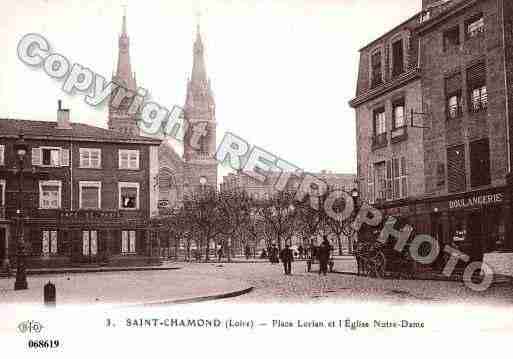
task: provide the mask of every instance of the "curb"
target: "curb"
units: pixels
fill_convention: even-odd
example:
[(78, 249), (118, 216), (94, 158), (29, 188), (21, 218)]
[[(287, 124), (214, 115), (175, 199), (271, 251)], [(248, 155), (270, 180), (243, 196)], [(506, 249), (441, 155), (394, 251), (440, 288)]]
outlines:
[(172, 305), (185, 304), (199, 303), (201, 302), (217, 300), (235, 297), (250, 293), (255, 287), (251, 286), (240, 290), (230, 292), (218, 294), (196, 297), (181, 299), (158, 300), (153, 302), (145, 303), (138, 304), (126, 305), (127, 307), (142, 306)]
[(151, 271), (157, 271), (178, 270), (183, 268), (181, 267), (165, 267), (161, 268), (153, 267), (146, 268), (142, 267), (132, 267), (134, 268), (126, 267), (111, 267), (113, 268), (95, 269), (74, 268), (66, 269), (27, 269), (27, 275), (36, 275), (69, 274), (75, 274), (98, 273), (123, 272), (128, 272)]

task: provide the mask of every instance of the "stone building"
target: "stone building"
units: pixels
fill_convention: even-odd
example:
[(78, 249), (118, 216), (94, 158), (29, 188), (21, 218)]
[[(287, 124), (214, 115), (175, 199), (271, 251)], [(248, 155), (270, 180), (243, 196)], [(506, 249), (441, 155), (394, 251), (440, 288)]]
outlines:
[[(223, 177), (223, 181), (220, 185), (221, 191), (245, 190), (250, 195), (258, 199), (264, 199), (268, 198), (277, 192), (275, 186), (280, 177), (281, 173), (269, 173), (265, 182), (259, 181), (253, 177), (241, 172), (239, 173), (231, 173)], [(353, 189), (357, 186), (356, 181), (356, 176), (353, 174), (345, 174), (335, 173), (328, 171), (323, 171), (319, 173), (310, 173), (316, 178), (325, 182), (331, 189), (343, 190), (349, 193)], [(301, 178), (295, 176), (291, 176), (285, 188), (293, 191), (299, 189)]]
[[(17, 245), (20, 235), (17, 229), (17, 219), (21, 212), (23, 219), (23, 229), (24, 249), (29, 267), (64, 267), (84, 263), (92, 263), (116, 265), (143, 265), (155, 259), (152, 250), (158, 246), (158, 241), (151, 229), (150, 219), (157, 214), (158, 194), (156, 183), (158, 171), (158, 150), (161, 140), (143, 137), (71, 122), (69, 110), (61, 109), (60, 102), (56, 122), (4, 119), (0, 119), (0, 259), (5, 267), (16, 259)], [(15, 149), (21, 134), (28, 149), (24, 161), (23, 179), (20, 187), (19, 162)]]
[[(511, 184), (507, 180), (513, 154), (510, 138), (513, 123), (511, 109), (513, 62), (513, 3), (503, 0), (461, 0), (435, 1), (424, 0), (418, 14), (362, 49), (356, 96), (350, 103), (356, 112), (358, 159), (358, 179), (366, 200), (383, 209), (385, 213), (408, 218), (418, 232), (431, 234), (441, 242), (453, 245), (471, 254), (513, 247), (511, 203)], [(401, 75), (394, 79), (395, 59), (400, 52), (395, 46), (395, 36), (407, 38), (404, 55), (405, 69)], [(397, 122), (403, 124), (400, 140), (396, 141)]]
[[(159, 174), (160, 208), (172, 208), (180, 204), (185, 194), (192, 192), (203, 186), (211, 186), (217, 189), (217, 162), (214, 157), (216, 149), (216, 130), (215, 103), (211, 87), (211, 82), (207, 75), (205, 61), (204, 46), (199, 25), (193, 47), (193, 63), (191, 75), (187, 85), (186, 99), (183, 108), (184, 121), (187, 125), (183, 140), (184, 148), (183, 156), (179, 155), (171, 142), (165, 139), (163, 135), (158, 136), (163, 140), (159, 150), (160, 169)], [(137, 89), (136, 76), (132, 69), (130, 55), (130, 41), (127, 31), (126, 16), (123, 16), (122, 31), (118, 40), (118, 55), (117, 68), (112, 81), (124, 88), (119, 90), (111, 98), (109, 109), (109, 129), (128, 134), (140, 135), (140, 130), (137, 123), (140, 117), (139, 113), (131, 109)], [(119, 91), (123, 92), (119, 94), (122, 101), (116, 100)], [(125, 88), (132, 96), (125, 96)]]

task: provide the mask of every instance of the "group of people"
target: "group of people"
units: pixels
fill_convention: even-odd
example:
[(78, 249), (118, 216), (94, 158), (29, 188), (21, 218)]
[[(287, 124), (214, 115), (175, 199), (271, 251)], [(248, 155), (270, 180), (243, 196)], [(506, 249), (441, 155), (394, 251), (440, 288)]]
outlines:
[[(283, 264), (285, 275), (291, 275), (292, 267), (292, 263), (294, 260), (294, 252), (288, 243), (280, 252), (274, 243), (269, 250), (269, 259), (271, 263), (278, 263), (280, 259)], [(311, 259), (316, 258), (319, 262), (319, 275), (327, 275), (329, 263), (331, 256), (332, 247), (326, 237), (324, 237), (323, 241), (319, 247), (311, 247)], [(306, 255), (301, 246), (298, 249), (300, 258)]]

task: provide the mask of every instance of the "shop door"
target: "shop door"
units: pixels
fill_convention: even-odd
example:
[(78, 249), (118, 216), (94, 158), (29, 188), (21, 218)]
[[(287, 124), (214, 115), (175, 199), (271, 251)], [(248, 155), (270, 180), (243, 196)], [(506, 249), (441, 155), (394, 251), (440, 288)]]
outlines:
[(479, 212), (470, 212), (467, 220), (468, 238), (470, 243), (468, 255), (470, 256), (470, 262), (477, 261), (482, 261), (484, 253), (483, 242), (484, 235), (483, 230), (483, 220), (484, 216)]

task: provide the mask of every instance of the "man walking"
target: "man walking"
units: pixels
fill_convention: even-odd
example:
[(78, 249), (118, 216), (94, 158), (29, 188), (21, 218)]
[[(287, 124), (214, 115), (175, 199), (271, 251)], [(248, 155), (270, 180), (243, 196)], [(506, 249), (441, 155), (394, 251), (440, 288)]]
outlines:
[(327, 275), (329, 259), (330, 259), (331, 246), (328, 241), (326, 236), (324, 236), (324, 239), (317, 251), (320, 269), (319, 270), (319, 275), (324, 274), (325, 276)]
[(281, 250), (280, 257), (281, 261), (283, 262), (284, 270), (285, 275), (291, 275), (291, 263), (293, 260), (293, 252), (289, 244), (286, 244), (285, 248)]

